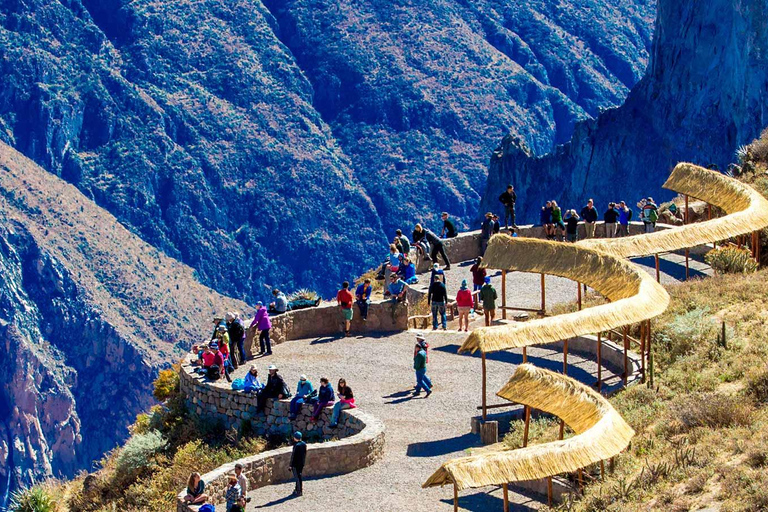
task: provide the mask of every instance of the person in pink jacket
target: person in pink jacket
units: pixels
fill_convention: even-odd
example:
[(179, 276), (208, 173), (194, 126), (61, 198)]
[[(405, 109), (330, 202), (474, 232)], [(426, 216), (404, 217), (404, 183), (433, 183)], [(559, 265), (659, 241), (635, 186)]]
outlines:
[(460, 289), (457, 293), (456, 300), (459, 312), (459, 325), (458, 330), (462, 331), (462, 324), (464, 327), (464, 332), (468, 331), (469, 315), (473, 307), (473, 300), (472, 293), (468, 288), (467, 281), (463, 279)]
[(256, 327), (260, 332), (259, 340), (260, 346), (260, 354), (270, 355), (272, 354), (271, 343), (269, 335), (272, 324), (266, 307), (264, 307), (262, 302), (257, 302), (256, 307), (256, 313), (252, 322), (250, 328)]

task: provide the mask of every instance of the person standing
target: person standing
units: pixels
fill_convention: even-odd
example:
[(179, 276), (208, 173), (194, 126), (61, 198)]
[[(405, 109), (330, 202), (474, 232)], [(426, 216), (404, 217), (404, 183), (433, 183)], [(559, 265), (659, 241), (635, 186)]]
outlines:
[(256, 312), (253, 320), (250, 326), (251, 329), (255, 327), (260, 332), (259, 337), (260, 355), (271, 355), (272, 353), (270, 337), (270, 331), (272, 327), (271, 321), (267, 310), (261, 301), (256, 303)]
[(462, 331), (462, 324), (464, 327), (464, 331), (468, 332), (469, 316), (473, 306), (473, 300), (472, 293), (468, 288), (467, 280), (463, 280), (461, 284), (460, 289), (457, 293), (456, 297), (456, 301), (459, 313), (459, 325), (458, 330)]
[(400, 242), (402, 249), (402, 253), (407, 256), (410, 252), (410, 242), (408, 238), (404, 235), (400, 229), (396, 229), (396, 237)]
[(355, 292), (356, 302), (360, 311), (361, 318), (365, 322), (367, 321), (368, 311), (372, 291), (371, 280), (365, 278), (364, 282), (358, 285)]
[(619, 203), (619, 216), (618, 223), (619, 221), (617, 236), (629, 236), (629, 224), (632, 218), (633, 212), (626, 204), (624, 200)]
[(499, 234), (500, 230), (500, 224), (498, 215), (494, 214), (493, 213), (492, 218), (493, 225), (492, 232), (494, 235)]
[(228, 486), (225, 492), (226, 508), (226, 512), (231, 512), (233, 505), (234, 507), (241, 496), (241, 491), (237, 476), (234, 474), (228, 474)]
[[(578, 240), (578, 224), (580, 219), (576, 211), (572, 209), (567, 212), (565, 217), (566, 225), (567, 241), (573, 243)], [(594, 232), (594, 222), (593, 225), (593, 234)]]
[(481, 267), (483, 259), (481, 255), (480, 257), (476, 258), (474, 265), (470, 268), (473, 278), (473, 289), (474, 303), (475, 309), (479, 309), (478, 308), (479, 299), (475, 292), (479, 292), (483, 285), (485, 281), (484, 280), (487, 274), (486, 269)]
[(426, 397), (431, 396), (433, 384), (427, 374), (427, 369), (426, 340), (422, 334), (416, 334), (416, 342), (413, 366), (416, 376), (416, 387), (413, 396), (419, 396), (422, 388), (426, 391)]
[(541, 207), (540, 217), (540, 221), (543, 227), (545, 237), (552, 240), (554, 232), (554, 227), (552, 224), (552, 212), (551, 201), (547, 201), (545, 205)]
[(596, 222), (598, 218), (598, 214), (596, 209), (594, 207), (593, 199), (589, 199), (587, 204), (581, 211), (581, 217), (584, 221), (585, 224), (586, 238), (594, 238), (595, 234), (595, 230)]
[(225, 316), (229, 339), (230, 357), (234, 368), (237, 369), (239, 364), (245, 364), (246, 359), (244, 349), (245, 329), (238, 312), (228, 312)]
[(435, 262), (439, 261), (437, 260), (438, 252), (445, 262), (444, 270), (450, 270), (450, 262), (444, 248), (442, 240), (429, 230), (424, 228), (420, 224), (416, 224), (414, 231), (414, 240), (417, 236), (421, 239), (425, 239), (431, 247), (430, 260)]
[(248, 481), (243, 472), (243, 465), (238, 462), (235, 466), (235, 472), (241, 492), (241, 497), (245, 498), (247, 503), (251, 499), (247, 497), (248, 487)]
[(516, 194), (513, 187), (510, 183), (506, 189), (506, 191), (499, 196), (499, 201), (504, 205), (505, 211), (505, 228), (508, 230), (510, 226), (510, 220), (512, 228), (517, 228), (515, 216)]
[(493, 220), (493, 215), (491, 212), (487, 212), (483, 221), (481, 225), (481, 234), (480, 238), (481, 248), (481, 256), (485, 254), (486, 249), (490, 239), (494, 234), (494, 230), (495, 224)]
[(438, 276), (435, 276), (428, 290), (428, 304), (431, 304), (433, 330), (436, 330), (438, 325), (438, 313), (440, 316), (443, 330), (447, 330), (446, 302), (447, 304), (447, 290), (445, 284), (440, 280)]
[(485, 282), (479, 293), (479, 297), (482, 303), (485, 317), (485, 325), (490, 326), (494, 319), (495, 315), (497, 295), (495, 288), (491, 285), (491, 281), (490, 277), (485, 277)]
[(305, 464), (307, 447), (306, 443), (302, 441), (302, 434), (300, 431), (296, 431), (293, 436), (294, 444), (289, 467), (291, 470), (295, 479), (295, 489), (293, 493), (294, 496), (302, 496), (303, 490), (302, 474)]
[(653, 233), (655, 230), (655, 226), (658, 219), (658, 206), (656, 205), (651, 197), (648, 197), (644, 204), (642, 208), (641, 216), (643, 220), (645, 227), (645, 233)]
[(616, 228), (616, 224), (619, 218), (619, 213), (616, 208), (616, 204), (610, 201), (608, 209), (604, 214), (605, 238), (614, 238), (617, 232)]
[(340, 308), (344, 322), (344, 332), (345, 336), (351, 336), (351, 323), (353, 316), (353, 297), (349, 289), (349, 282), (345, 280), (342, 284), (342, 288), (337, 293), (337, 303)]
[(552, 223), (559, 231), (561, 241), (565, 241), (565, 235), (566, 227), (563, 221), (563, 217), (561, 208), (557, 205), (556, 201), (552, 200), (551, 202), (552, 212)]
[(443, 227), (441, 232), (441, 236), (445, 238), (455, 238), (458, 234), (454, 222), (449, 218), (449, 214), (446, 212), (442, 212), (441, 217), (443, 223)]

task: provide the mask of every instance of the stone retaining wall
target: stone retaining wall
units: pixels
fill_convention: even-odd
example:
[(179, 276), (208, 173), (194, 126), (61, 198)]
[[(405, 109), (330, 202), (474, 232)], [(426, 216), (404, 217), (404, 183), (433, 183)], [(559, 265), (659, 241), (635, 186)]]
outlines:
[[(243, 421), (249, 422), (259, 435), (273, 434), (288, 435), (299, 429), (308, 440), (325, 440), (325, 442), (308, 443), (308, 449), (305, 476), (312, 477), (348, 473), (372, 464), (383, 456), (384, 436), (384, 423), (357, 409), (348, 409), (341, 412), (337, 429), (328, 427), (332, 408), (325, 408), (316, 424), (310, 422), (311, 408), (305, 404), (296, 420), (288, 420), (289, 400), (269, 400), (264, 413), (256, 413), (255, 396), (225, 387), (219, 387), (195, 374), (191, 365), (182, 363), (180, 374), (180, 388), (191, 411), (201, 417), (223, 422), (227, 428), (239, 428)], [(227, 474), (234, 472), (235, 463), (243, 464), (250, 490), (291, 479), (289, 467), (291, 446), (259, 454), (226, 464), (203, 476), (210, 503), (221, 503), (227, 484)], [(190, 506), (182, 502), (186, 492), (181, 491), (177, 500), (177, 511), (196, 511), (198, 507)]]

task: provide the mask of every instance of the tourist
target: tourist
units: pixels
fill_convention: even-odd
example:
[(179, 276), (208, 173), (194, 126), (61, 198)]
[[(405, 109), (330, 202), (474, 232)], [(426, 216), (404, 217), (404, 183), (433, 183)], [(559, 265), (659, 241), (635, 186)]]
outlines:
[(545, 205), (541, 207), (540, 216), (540, 220), (542, 227), (543, 225), (544, 234), (547, 239), (552, 239), (554, 229), (550, 234), (550, 226), (554, 227), (551, 220), (552, 212), (551, 201), (547, 201)]
[(445, 262), (445, 270), (450, 270), (450, 262), (447, 255), (446, 255), (443, 242), (431, 231), (423, 228), (420, 224), (416, 224), (414, 231), (414, 238), (415, 240), (418, 233), (419, 239), (425, 239), (431, 247), (430, 258), (431, 261), (437, 262), (438, 252)]
[(361, 318), (365, 323), (367, 320), (368, 312), (372, 290), (371, 279), (366, 278), (363, 283), (360, 283), (357, 287), (355, 292), (356, 302), (360, 311)]
[(495, 288), (491, 285), (491, 281), (490, 277), (485, 277), (484, 284), (479, 293), (479, 297), (483, 307), (485, 318), (485, 325), (490, 326), (495, 317), (497, 294)]
[(426, 392), (426, 397), (431, 396), (433, 384), (427, 374), (427, 367), (426, 342), (424, 336), (421, 334), (416, 334), (416, 341), (415, 352), (413, 366), (416, 376), (416, 386), (413, 395), (414, 397), (420, 395), (422, 387)]
[(396, 249), (398, 253), (402, 254), (402, 246), (399, 239), (396, 237), (392, 240), (391, 245), (395, 245)]
[(278, 373), (278, 369), (276, 365), (272, 364), (268, 368), (269, 375), (265, 386), (261, 393), (258, 395), (257, 402), (257, 411), (263, 411), (266, 404), (267, 399), (281, 399), (285, 398), (287, 388), (283, 379)]
[(490, 239), (494, 233), (493, 231), (494, 227), (493, 215), (491, 212), (487, 212), (483, 221), (481, 225), (481, 233), (480, 238), (481, 250), (480, 248), (481, 255), (484, 255), (488, 244)]
[(306, 443), (302, 441), (302, 432), (296, 431), (293, 436), (294, 444), (289, 466), (293, 474), (296, 481), (293, 496), (302, 496), (303, 492), (302, 472), (305, 465), (307, 447)]
[(629, 236), (629, 224), (632, 218), (633, 212), (626, 204), (624, 200), (619, 203), (619, 215), (618, 236)]
[(254, 392), (258, 394), (264, 389), (264, 384), (260, 380), (258, 376), (258, 370), (254, 364), (244, 378), (244, 391), (249, 392)]
[(455, 238), (458, 234), (455, 225), (451, 219), (449, 218), (449, 214), (446, 212), (442, 212), (441, 217), (443, 223), (443, 227), (440, 235), (444, 238)]
[[(214, 371), (210, 369), (214, 366), (215, 354), (209, 345), (204, 345), (201, 357), (203, 370), (210, 380), (213, 375)], [(219, 370), (218, 367), (216, 370), (217, 374)]]
[(598, 214), (596, 209), (594, 207), (593, 199), (589, 199), (587, 205), (581, 209), (581, 217), (584, 221), (585, 224), (586, 238), (594, 238), (595, 234), (595, 230), (596, 222), (598, 218)]
[(565, 235), (566, 227), (563, 221), (562, 210), (553, 199), (551, 202), (552, 212), (552, 221), (554, 226), (559, 230), (560, 240), (565, 242)]
[(395, 273), (390, 276), (390, 283), (388, 287), (388, 291), (392, 301), (397, 302), (402, 302), (407, 304), (407, 296), (408, 284), (397, 276)]
[(323, 409), (335, 401), (335, 397), (333, 389), (329, 384), (329, 380), (325, 377), (320, 378), (320, 386), (318, 392), (317, 402), (315, 404), (312, 416), (311, 421), (317, 421)]
[(286, 296), (283, 292), (276, 288), (271, 291), (276, 300), (270, 304), (269, 309), (269, 313), (276, 315), (284, 313), (288, 310), (288, 300)]
[(208, 498), (207, 494), (204, 493), (205, 488), (205, 484), (198, 472), (192, 472), (188, 480), (187, 493), (184, 499), (185, 502), (191, 504), (203, 504)]
[[(578, 214), (572, 209), (567, 212), (565, 217), (567, 238), (568, 242), (576, 242), (578, 239), (578, 223), (580, 219)], [(593, 233), (594, 231), (594, 223), (593, 225)]]
[(435, 276), (429, 288), (427, 297), (428, 301), (428, 305), (431, 304), (433, 330), (436, 330), (438, 325), (438, 313), (440, 316), (443, 330), (447, 330), (447, 318), (446, 314), (447, 294), (447, 290), (445, 285), (438, 276)]
[(412, 236), (413, 243), (416, 248), (417, 255), (426, 260), (431, 261), (429, 254), (430, 250), (430, 246), (425, 236), (425, 232), (420, 224), (416, 224)]
[(243, 465), (240, 463), (235, 463), (235, 474), (237, 478), (241, 493), (241, 498), (245, 498), (246, 502), (251, 500), (247, 497), (248, 481), (244, 474), (243, 469)]
[(655, 230), (655, 226), (658, 219), (658, 206), (654, 202), (652, 198), (648, 197), (644, 202), (641, 212), (641, 218), (644, 224), (646, 233), (653, 233)]
[[(246, 335), (244, 326), (238, 312), (228, 312), (226, 315), (226, 321), (230, 344), (230, 352), (232, 355), (232, 362), (234, 367), (237, 368), (238, 364), (245, 364), (246, 358), (244, 347), (244, 343)], [(234, 353), (236, 349), (238, 353)]]
[(226, 325), (223, 318), (215, 317), (213, 320), (213, 326), (214, 324), (213, 332), (209, 341), (212, 341), (216, 339), (218, 334), (219, 330), (218, 331), (219, 326), (224, 326), (226, 329)]
[(462, 331), (462, 324), (464, 327), (464, 332), (468, 331), (469, 320), (469, 316), (474, 304), (472, 293), (468, 288), (466, 279), (461, 282), (460, 290), (457, 292), (456, 301), (459, 313), (459, 325), (458, 330)]
[(351, 388), (347, 384), (344, 378), (338, 380), (337, 394), (339, 401), (334, 404), (330, 426), (331, 427), (337, 427), (340, 413), (342, 410), (356, 408), (354, 396)]
[(435, 276), (439, 276), (440, 280), (444, 283), (445, 283), (445, 274), (443, 270), (441, 269), (437, 263), (434, 263), (431, 269), (429, 283), (433, 282), (435, 277)]
[(403, 235), (402, 231), (398, 228), (396, 231), (396, 237), (399, 241), (402, 248), (402, 253), (407, 256), (410, 252), (410, 242), (407, 237), (408, 236)]
[(385, 263), (386, 267), (384, 268), (390, 273), (397, 273), (399, 269), (400, 263), (400, 258), (401, 254), (398, 252), (397, 248), (394, 244), (390, 244), (388, 260)]
[(614, 238), (616, 235), (616, 224), (619, 217), (619, 213), (614, 202), (610, 202), (607, 210), (604, 214), (605, 238)]
[(232, 362), (232, 357), (230, 351), (229, 345), (222, 340), (218, 341), (218, 347), (223, 357), (225, 369), (225, 373), (231, 374), (235, 369)]
[(399, 273), (402, 279), (409, 285), (418, 283), (418, 278), (416, 274), (416, 269), (415, 265), (408, 256), (404, 256), (401, 264)]
[(473, 277), (473, 295), (475, 299), (475, 309), (478, 309), (478, 304), (479, 302), (477, 296), (474, 292), (479, 292), (483, 285), (487, 273), (485, 268), (482, 268), (481, 265), (483, 260), (482, 256), (475, 258), (475, 262), (470, 269), (470, 271)]
[(351, 322), (353, 318), (353, 304), (354, 298), (352, 294), (349, 290), (349, 281), (343, 281), (341, 290), (338, 290), (336, 299), (341, 312), (344, 323), (344, 332), (345, 336), (351, 336)]
[(269, 313), (261, 301), (256, 303), (256, 311), (253, 320), (250, 325), (250, 329), (255, 327), (260, 332), (259, 337), (260, 355), (271, 355), (272, 351), (270, 337), (270, 332), (272, 325)]
[(210, 380), (218, 380), (223, 375), (225, 375), (228, 381), (232, 381), (226, 369), (224, 357), (220, 350), (217, 342), (214, 341), (209, 344), (210, 351), (213, 355), (213, 359), (212, 364), (206, 367), (206, 377)]
[(510, 224), (510, 220), (512, 228), (517, 228), (515, 221), (515, 214), (516, 194), (512, 185), (511, 184), (507, 186), (506, 191), (499, 196), (499, 201), (504, 205), (505, 213), (505, 229), (509, 230)]
[(246, 512), (246, 505), (249, 500), (250, 502), (250, 498), (247, 498), (243, 496), (241, 496), (236, 503), (231, 509), (231, 512)]
[(493, 226), (492, 231), (494, 235), (499, 234), (500, 230), (500, 223), (498, 215), (494, 214), (492, 216)]
[(311, 403), (314, 395), (316, 394), (315, 390), (311, 382), (307, 380), (307, 376), (302, 374), (297, 385), (297, 390), (295, 395), (292, 399), (289, 406), (289, 419), (294, 420), (298, 415), (301, 409), (301, 405), (305, 403)]
[(241, 489), (238, 480), (237, 476), (234, 474), (228, 474), (228, 485), (226, 489), (224, 497), (226, 501), (226, 512), (231, 512), (232, 508), (237, 502), (242, 495)]

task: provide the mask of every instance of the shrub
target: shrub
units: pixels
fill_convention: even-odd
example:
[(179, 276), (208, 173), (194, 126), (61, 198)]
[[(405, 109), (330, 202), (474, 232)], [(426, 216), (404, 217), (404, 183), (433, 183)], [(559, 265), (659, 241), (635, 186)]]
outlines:
[(12, 512), (55, 512), (60, 509), (46, 488), (40, 486), (36, 486), (31, 488), (14, 492), (11, 498), (11, 502), (9, 510)]
[(655, 337), (663, 350), (661, 354), (662, 362), (672, 362), (681, 357), (692, 353), (699, 347), (708, 345), (717, 338), (719, 332), (717, 326), (708, 308), (696, 308), (675, 317), (668, 325), (664, 326), (663, 332), (657, 332)]
[(768, 369), (764, 369), (752, 374), (747, 378), (746, 393), (759, 403), (768, 403)]
[[(558, 421), (553, 418), (545, 417), (540, 418), (532, 418), (529, 425), (529, 445), (534, 444), (538, 444), (557, 439), (556, 433)], [(524, 426), (525, 424), (523, 420), (516, 420), (511, 423), (510, 430), (505, 436), (502, 442), (506, 448), (515, 449), (523, 447), (524, 433)]]
[(745, 425), (749, 424), (752, 412), (751, 406), (738, 397), (719, 393), (694, 393), (677, 400), (671, 405), (672, 423), (667, 425), (668, 428), (676, 429), (683, 432), (698, 427), (721, 428), (737, 425)]
[(119, 485), (131, 482), (143, 475), (150, 473), (156, 466), (154, 459), (156, 455), (167, 447), (167, 442), (159, 432), (154, 431), (144, 434), (139, 434), (132, 436), (124, 446), (120, 449), (115, 461), (115, 470), (114, 481)]
[(754, 273), (757, 269), (757, 263), (752, 257), (751, 252), (747, 249), (729, 245), (714, 248), (705, 255), (705, 260), (717, 273)]
[(158, 401), (163, 402), (178, 393), (179, 389), (179, 371), (180, 369), (178, 365), (175, 365), (170, 369), (160, 371), (158, 376), (153, 383), (154, 388), (153, 395)]

